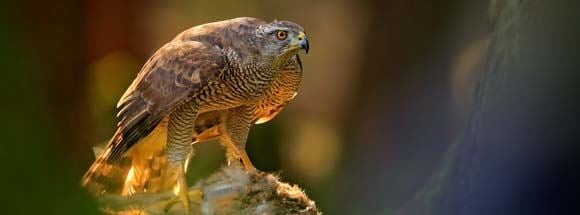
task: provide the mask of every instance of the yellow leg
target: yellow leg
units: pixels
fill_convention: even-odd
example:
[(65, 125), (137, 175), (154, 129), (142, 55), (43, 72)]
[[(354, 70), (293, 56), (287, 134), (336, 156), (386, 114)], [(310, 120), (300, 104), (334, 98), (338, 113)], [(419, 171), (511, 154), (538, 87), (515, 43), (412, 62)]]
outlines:
[(245, 147), (254, 111), (252, 107), (241, 106), (237, 108), (230, 110), (224, 124), (222, 124), (220, 132), (222, 136), (221, 137), (221, 143), (226, 147), (227, 151), (227, 155), (228, 163), (232, 162), (237, 162), (241, 161), (246, 169), (250, 172), (255, 171), (255, 168), (248, 156), (245, 150)]
[(179, 185), (178, 196), (183, 204), (185, 214), (187, 215), (190, 213), (191, 207), (190, 209), (190, 204), (188, 192), (188, 188), (189, 188), (187, 184), (185, 172), (183, 163), (178, 167), (180, 167), (178, 171), (178, 187)]
[(189, 188), (187, 184), (184, 167), (184, 163), (176, 166), (172, 165), (168, 165), (171, 170), (169, 171), (176, 171), (177, 175), (177, 188), (176, 195), (177, 195), (175, 199), (169, 201), (165, 207), (165, 212), (167, 213), (175, 203), (181, 201), (183, 205), (184, 213), (186, 215), (190, 214), (191, 208), (189, 199), (188, 188)]
[(242, 163), (246, 169), (247, 171), (251, 172), (255, 171), (255, 168), (245, 150), (246, 149), (237, 149), (237, 147), (235, 146), (230, 147), (234, 149), (236, 154), (238, 155), (239, 159), (241, 159)]
[(185, 164), (191, 155), (193, 149), (191, 146), (191, 142), (193, 135), (194, 126), (197, 115), (197, 107), (196, 103), (188, 103), (180, 106), (170, 114), (168, 125), (166, 154), (169, 162), (168, 169), (171, 173), (175, 173), (178, 190), (177, 190), (176, 195), (183, 204), (185, 214), (190, 214), (190, 205), (188, 193), (188, 189), (185, 172)]

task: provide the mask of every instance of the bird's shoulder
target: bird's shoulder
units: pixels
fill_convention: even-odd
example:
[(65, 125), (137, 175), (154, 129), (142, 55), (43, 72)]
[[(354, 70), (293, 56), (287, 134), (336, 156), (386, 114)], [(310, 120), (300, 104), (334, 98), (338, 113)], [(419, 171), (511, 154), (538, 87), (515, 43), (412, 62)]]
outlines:
[(158, 49), (145, 64), (139, 74), (120, 99), (118, 103), (118, 111), (117, 115), (119, 120), (117, 127), (116, 138), (111, 144), (113, 153), (112, 157), (118, 157), (153, 130), (159, 122), (176, 108), (188, 101), (217, 78), (228, 66), (224, 56), (220, 49), (203, 42), (195, 41), (173, 41)]
[(248, 33), (252, 33), (258, 27), (266, 22), (257, 18), (247, 17), (240, 17), (237, 18), (198, 25), (187, 29), (178, 34), (174, 39), (174, 41), (198, 41), (224, 48), (232, 45), (243, 37), (247, 37)]
[(171, 41), (157, 50), (145, 64), (136, 78), (119, 101), (118, 106), (120, 107), (127, 103), (127, 101), (139, 97), (150, 105), (162, 104), (158, 102), (164, 102), (163, 106), (175, 103), (166, 100), (181, 100), (193, 94), (220, 75), (220, 73), (227, 69), (228, 65), (224, 54), (220, 48), (204, 42), (194, 41)]

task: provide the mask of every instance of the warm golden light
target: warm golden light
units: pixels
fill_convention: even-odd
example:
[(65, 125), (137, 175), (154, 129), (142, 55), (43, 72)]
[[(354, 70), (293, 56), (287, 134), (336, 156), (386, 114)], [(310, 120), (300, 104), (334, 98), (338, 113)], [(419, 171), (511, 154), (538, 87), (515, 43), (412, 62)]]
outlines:
[(132, 185), (136, 176), (135, 175), (135, 171), (134, 167), (131, 167), (129, 171), (125, 180), (125, 181), (122, 193), (121, 195), (126, 196), (134, 194), (135, 192)]

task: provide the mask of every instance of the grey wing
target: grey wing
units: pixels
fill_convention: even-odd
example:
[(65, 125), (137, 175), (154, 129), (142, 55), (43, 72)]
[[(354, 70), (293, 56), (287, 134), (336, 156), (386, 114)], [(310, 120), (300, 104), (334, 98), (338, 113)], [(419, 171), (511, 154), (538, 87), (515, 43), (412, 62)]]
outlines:
[(155, 53), (145, 65), (137, 77), (121, 98), (117, 106), (119, 111), (117, 115), (120, 120), (117, 126), (117, 130), (108, 147), (110, 153), (104, 154), (110, 162), (120, 158), (128, 149), (150, 133), (164, 117), (181, 104), (192, 97), (211, 81), (216, 79), (222, 71), (226, 69), (227, 65), (225, 57), (219, 49), (204, 43), (192, 41), (172, 42), (167, 44)]

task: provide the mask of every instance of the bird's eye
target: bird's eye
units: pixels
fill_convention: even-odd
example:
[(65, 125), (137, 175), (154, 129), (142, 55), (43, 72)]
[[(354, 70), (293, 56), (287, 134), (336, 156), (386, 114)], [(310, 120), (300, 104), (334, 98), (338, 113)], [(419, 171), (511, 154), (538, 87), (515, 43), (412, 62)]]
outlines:
[(276, 35), (277, 39), (282, 40), (286, 39), (287, 37), (287, 32), (285, 31), (277, 31)]

